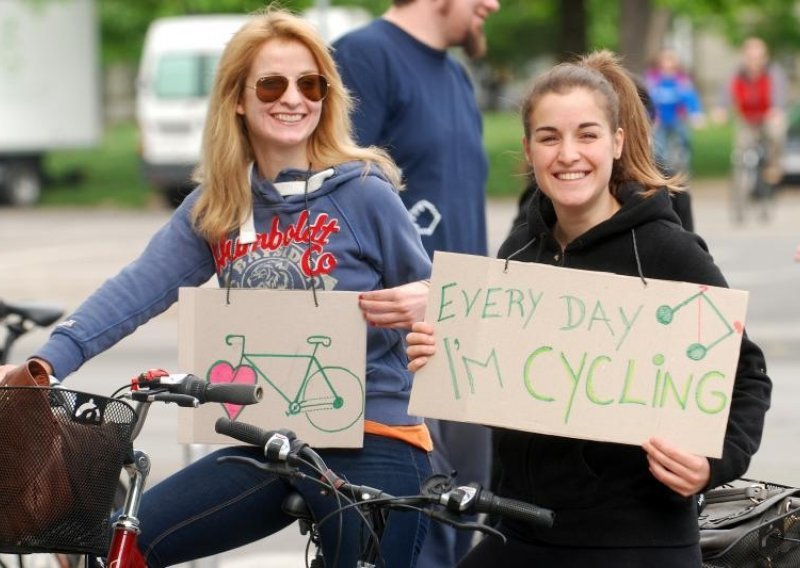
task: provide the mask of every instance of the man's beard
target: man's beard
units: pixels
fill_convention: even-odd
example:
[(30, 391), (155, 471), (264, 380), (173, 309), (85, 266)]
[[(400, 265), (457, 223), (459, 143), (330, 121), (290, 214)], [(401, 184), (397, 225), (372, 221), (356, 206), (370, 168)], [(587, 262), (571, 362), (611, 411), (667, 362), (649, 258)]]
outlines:
[(482, 29), (471, 29), (469, 32), (462, 45), (465, 53), (471, 60), (476, 60), (481, 58), (487, 53), (487, 44), (486, 37)]
[[(466, 36), (460, 45), (469, 59), (473, 60), (479, 59), (485, 55), (487, 51), (487, 43), (483, 28), (477, 28), (473, 29), (469, 29)], [(453, 0), (449, 0), (440, 7), (440, 13), (445, 17), (449, 16), (453, 8)]]

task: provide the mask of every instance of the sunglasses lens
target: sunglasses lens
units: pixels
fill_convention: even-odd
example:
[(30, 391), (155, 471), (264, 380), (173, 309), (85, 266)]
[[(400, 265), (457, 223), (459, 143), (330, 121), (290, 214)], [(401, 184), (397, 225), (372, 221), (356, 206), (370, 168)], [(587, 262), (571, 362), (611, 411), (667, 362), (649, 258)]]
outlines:
[(327, 94), (328, 88), (327, 80), (321, 75), (313, 74), (300, 77), (297, 81), (298, 88), (305, 97), (311, 101), (316, 102), (323, 100)]
[(276, 101), (281, 97), (288, 87), (289, 81), (285, 76), (273, 76), (263, 77), (257, 81), (255, 90), (257, 98), (262, 102), (269, 103)]

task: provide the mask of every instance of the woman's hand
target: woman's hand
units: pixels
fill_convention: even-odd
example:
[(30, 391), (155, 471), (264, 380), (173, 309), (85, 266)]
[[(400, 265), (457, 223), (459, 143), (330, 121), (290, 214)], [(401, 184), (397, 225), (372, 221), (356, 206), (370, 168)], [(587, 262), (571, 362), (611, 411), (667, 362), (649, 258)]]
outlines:
[(434, 355), (436, 350), (433, 325), (425, 322), (421, 321), (413, 324), (411, 333), (406, 336), (407, 344), (407, 353), (409, 360), (408, 369), (413, 372), (417, 371), (425, 365), (430, 357)]
[(7, 364), (5, 365), (0, 365), (0, 382), (4, 378), (6, 374), (17, 367), (16, 365)]
[(677, 493), (685, 497), (689, 497), (698, 493), (706, 487), (710, 478), (710, 465), (707, 458), (686, 452), (660, 438), (652, 437), (642, 445), (647, 455), (649, 469), (655, 478)]
[(424, 319), (429, 289), (429, 284), (425, 281), (418, 281), (392, 288), (365, 292), (359, 294), (359, 306), (369, 324), (381, 327), (410, 329), (413, 324)]

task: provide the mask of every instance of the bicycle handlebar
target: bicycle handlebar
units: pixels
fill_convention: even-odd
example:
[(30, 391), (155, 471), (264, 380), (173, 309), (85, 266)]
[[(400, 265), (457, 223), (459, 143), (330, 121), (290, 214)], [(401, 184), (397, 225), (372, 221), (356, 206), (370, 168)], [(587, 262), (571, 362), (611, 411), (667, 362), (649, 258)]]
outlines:
[[(548, 528), (554, 525), (555, 513), (551, 510), (529, 503), (496, 495), (475, 483), (453, 487), (448, 476), (434, 476), (424, 484), (420, 495), (408, 497), (394, 497), (379, 490), (363, 486), (352, 486), (328, 469), (321, 457), (305, 443), (297, 439), (293, 432), (287, 430), (267, 431), (255, 426), (221, 417), (215, 422), (215, 431), (250, 445), (264, 449), (264, 454), (268, 462), (278, 463), (283, 462), (293, 466), (304, 459), (312, 462), (322, 473), (324, 481), (339, 491), (345, 490), (363, 501), (379, 499), (389, 506), (394, 501), (405, 504), (415, 500), (420, 502), (437, 503), (444, 506), (448, 512), (458, 515), (470, 515), (479, 513), (498, 514)], [(285, 472), (270, 470), (278, 474), (293, 474), (292, 469)], [(448, 520), (436, 515), (439, 520)], [(449, 482), (440, 483), (443, 479)]]
[(195, 406), (209, 402), (227, 403), (241, 405), (251, 405), (259, 402), (263, 396), (263, 388), (258, 385), (248, 385), (229, 383), (210, 383), (191, 374), (170, 374), (162, 370), (153, 370), (140, 374), (134, 381), (135, 387), (148, 389), (143, 391), (134, 390), (131, 394), (133, 400), (175, 402), (181, 406)]

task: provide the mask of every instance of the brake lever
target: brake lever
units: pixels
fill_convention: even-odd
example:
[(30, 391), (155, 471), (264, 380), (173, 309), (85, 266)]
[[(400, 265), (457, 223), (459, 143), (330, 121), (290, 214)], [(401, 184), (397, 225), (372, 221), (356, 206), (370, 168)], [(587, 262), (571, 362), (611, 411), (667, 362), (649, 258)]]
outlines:
[(497, 537), (505, 544), (508, 539), (500, 532), (494, 528), (479, 522), (468, 521), (466, 522), (458, 520), (456, 517), (445, 511), (422, 509), (427, 516), (450, 525), (458, 529), (463, 529), (481, 532), (485, 534)]
[(277, 463), (265, 462), (252, 458), (241, 456), (223, 456), (216, 459), (217, 463), (233, 462), (238, 463), (242, 463), (265, 472), (272, 473), (281, 476), (285, 476), (303, 479), (309, 477), (298, 470), (298, 468), (291, 466), (284, 462)]

